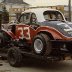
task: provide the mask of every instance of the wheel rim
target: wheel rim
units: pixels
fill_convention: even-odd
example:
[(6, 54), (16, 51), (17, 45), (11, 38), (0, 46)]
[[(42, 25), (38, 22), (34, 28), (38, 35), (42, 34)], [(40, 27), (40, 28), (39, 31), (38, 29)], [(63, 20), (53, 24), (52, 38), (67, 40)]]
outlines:
[(42, 40), (38, 39), (37, 38), (34, 42), (34, 48), (36, 53), (41, 53), (41, 52), (43, 49), (43, 44)]

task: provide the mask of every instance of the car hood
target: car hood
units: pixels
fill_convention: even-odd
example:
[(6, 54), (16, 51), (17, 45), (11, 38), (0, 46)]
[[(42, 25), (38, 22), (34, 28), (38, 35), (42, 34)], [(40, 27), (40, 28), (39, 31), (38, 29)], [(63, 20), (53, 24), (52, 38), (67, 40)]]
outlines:
[(40, 24), (43, 26), (49, 26), (54, 28), (64, 35), (64, 36), (71, 37), (72, 37), (72, 23), (70, 22), (58, 21), (45, 21)]

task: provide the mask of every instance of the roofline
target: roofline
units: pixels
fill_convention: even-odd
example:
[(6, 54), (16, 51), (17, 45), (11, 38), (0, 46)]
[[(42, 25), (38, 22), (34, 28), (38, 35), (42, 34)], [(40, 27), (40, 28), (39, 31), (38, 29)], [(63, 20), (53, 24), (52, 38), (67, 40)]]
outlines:
[[(16, 4), (11, 2), (6, 2), (5, 0), (1, 3), (10, 4)], [(23, 1), (23, 3), (17, 3), (17, 4), (24, 4), (29, 5), (31, 5)]]

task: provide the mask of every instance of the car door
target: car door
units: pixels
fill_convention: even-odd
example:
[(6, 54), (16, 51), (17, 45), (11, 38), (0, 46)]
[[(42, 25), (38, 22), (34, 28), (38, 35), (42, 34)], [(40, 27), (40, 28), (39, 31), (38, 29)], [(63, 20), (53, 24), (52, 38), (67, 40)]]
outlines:
[(16, 37), (19, 39), (24, 39), (24, 38), (30, 41), (32, 37), (32, 34), (34, 34), (32, 28), (31, 30), (30, 23), (31, 13), (25, 13), (21, 15), (18, 21), (19, 21), (19, 24), (16, 25)]

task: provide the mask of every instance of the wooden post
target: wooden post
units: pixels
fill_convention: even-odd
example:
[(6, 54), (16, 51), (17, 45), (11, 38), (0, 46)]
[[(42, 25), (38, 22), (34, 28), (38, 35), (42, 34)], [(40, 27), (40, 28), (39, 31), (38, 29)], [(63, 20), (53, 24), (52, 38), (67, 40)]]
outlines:
[(0, 14), (0, 30), (1, 30), (2, 18), (2, 11)]
[(69, 0), (69, 21), (71, 21), (71, 0)]

